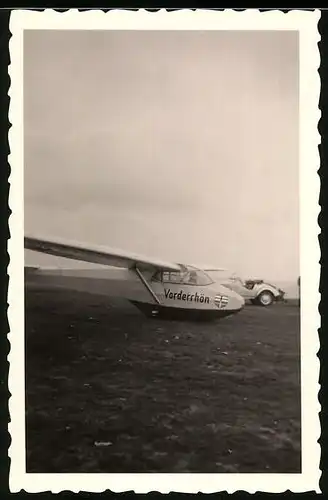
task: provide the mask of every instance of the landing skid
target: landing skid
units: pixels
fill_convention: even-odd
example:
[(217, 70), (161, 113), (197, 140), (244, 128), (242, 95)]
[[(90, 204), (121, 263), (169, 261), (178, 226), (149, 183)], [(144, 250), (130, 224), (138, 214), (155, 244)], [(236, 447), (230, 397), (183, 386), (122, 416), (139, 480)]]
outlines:
[(205, 322), (212, 321), (232, 315), (238, 311), (224, 310), (199, 310), (178, 308), (144, 303), (130, 300), (131, 303), (140, 310), (143, 314), (149, 318), (154, 318), (170, 320), (193, 321), (201, 321)]

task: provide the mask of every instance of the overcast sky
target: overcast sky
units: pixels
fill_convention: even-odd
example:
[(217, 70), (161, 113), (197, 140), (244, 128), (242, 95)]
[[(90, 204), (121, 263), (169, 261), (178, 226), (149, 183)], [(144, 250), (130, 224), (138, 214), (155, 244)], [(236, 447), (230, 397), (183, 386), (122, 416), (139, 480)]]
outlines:
[[(184, 263), (204, 263), (231, 268), (244, 275), (279, 279), (296, 279), (299, 273), (298, 182), (298, 40), (296, 32), (96, 31), (26, 31), (24, 45), (25, 231), (30, 234), (64, 238), (113, 247)], [(26, 264), (55, 263), (54, 258), (26, 252)]]

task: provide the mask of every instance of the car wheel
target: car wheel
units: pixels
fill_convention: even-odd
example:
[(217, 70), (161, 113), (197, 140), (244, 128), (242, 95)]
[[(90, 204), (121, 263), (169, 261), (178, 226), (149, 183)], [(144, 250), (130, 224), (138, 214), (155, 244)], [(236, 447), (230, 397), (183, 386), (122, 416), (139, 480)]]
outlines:
[(259, 305), (267, 307), (268, 306), (272, 305), (274, 298), (273, 294), (269, 291), (267, 290), (265, 290), (261, 292), (257, 298), (257, 301)]

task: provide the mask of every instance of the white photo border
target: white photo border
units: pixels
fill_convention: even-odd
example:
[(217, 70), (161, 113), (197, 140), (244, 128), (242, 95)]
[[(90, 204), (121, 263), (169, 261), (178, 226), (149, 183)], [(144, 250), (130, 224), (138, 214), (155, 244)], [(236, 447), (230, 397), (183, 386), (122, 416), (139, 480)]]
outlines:
[[(318, 129), (320, 84), (319, 69), (320, 63), (318, 22), (321, 14), (319, 10), (293, 10), (286, 13), (276, 10), (262, 12), (252, 9), (241, 11), (185, 10), (149, 12), (143, 9), (137, 11), (113, 10), (106, 13), (100, 10), (79, 11), (74, 9), (62, 13), (47, 9), (43, 11), (17, 10), (12, 11), (10, 21), (10, 60), (9, 73), (11, 81), (9, 119), (11, 126), (9, 133), (10, 156), (9, 161), (11, 167), (9, 205), (12, 213), (9, 219), (10, 237), (8, 242), (9, 262), (8, 317), (10, 329), (8, 336), (11, 348), (8, 356), (9, 368), (9, 389), (11, 396), (9, 400), (11, 445), (9, 451), (11, 462), (9, 484), (11, 492), (25, 491), (29, 493), (47, 491), (55, 493), (65, 490), (74, 491), (101, 492), (109, 489), (114, 492), (134, 491), (138, 493), (162, 492), (210, 493), (224, 491), (231, 493), (240, 490), (250, 492), (283, 492), (287, 490), (294, 492), (319, 491), (320, 431), (318, 391), (319, 387), (319, 360), (317, 356), (319, 345), (318, 329), (320, 325), (319, 305), (320, 251), (318, 236), (320, 230), (317, 219), (320, 212), (319, 199), (320, 180), (317, 172), (320, 165), (318, 146), (321, 141)], [(298, 474), (128, 474), (51, 474), (27, 473), (25, 463), (25, 368), (24, 339), (24, 221), (23, 80), (23, 34), (27, 30), (88, 30), (102, 29), (129, 30), (297, 30), (299, 34), (300, 64), (300, 117), (299, 136), (300, 152), (300, 262), (302, 282), (301, 297), (301, 334), (302, 472)]]

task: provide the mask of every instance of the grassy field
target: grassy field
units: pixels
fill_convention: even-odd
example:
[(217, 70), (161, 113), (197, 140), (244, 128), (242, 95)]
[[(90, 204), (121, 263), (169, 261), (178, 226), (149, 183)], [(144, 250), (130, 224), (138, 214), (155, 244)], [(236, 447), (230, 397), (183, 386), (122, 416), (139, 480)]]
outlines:
[(248, 306), (238, 315), (213, 323), (190, 323), (149, 320), (125, 302), (96, 298), (91, 295), (32, 288), (26, 291), (26, 394), (27, 472), (174, 472), (257, 473), (300, 472), (301, 465), (300, 418), (299, 309), (296, 305), (278, 304), (266, 309)]

